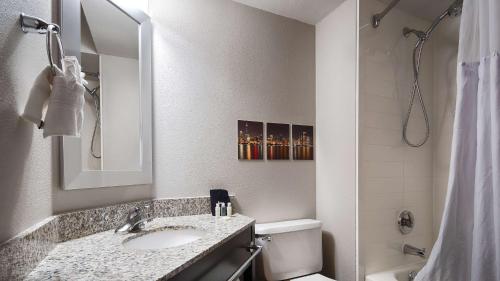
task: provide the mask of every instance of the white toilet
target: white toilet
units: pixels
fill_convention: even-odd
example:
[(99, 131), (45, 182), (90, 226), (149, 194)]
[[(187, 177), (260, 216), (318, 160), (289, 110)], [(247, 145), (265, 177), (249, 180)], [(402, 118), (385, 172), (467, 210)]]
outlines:
[(262, 255), (262, 260), (265, 278), (269, 281), (280, 280), (321, 281), (335, 281), (316, 273), (322, 269), (322, 247), (321, 222), (316, 220), (308, 219), (297, 220), (260, 224), (256, 224), (255, 228), (256, 238), (256, 244), (263, 246)]

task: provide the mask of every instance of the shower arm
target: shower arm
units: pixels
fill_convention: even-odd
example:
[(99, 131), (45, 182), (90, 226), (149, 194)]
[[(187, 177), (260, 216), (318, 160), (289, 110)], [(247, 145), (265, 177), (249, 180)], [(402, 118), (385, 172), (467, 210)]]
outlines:
[(397, 5), (400, 1), (401, 0), (393, 0), (382, 12), (375, 14), (372, 17), (372, 26), (375, 28), (377, 28), (380, 24), (381, 21), (389, 11)]
[(463, 6), (463, 0), (457, 0), (449, 6), (441, 15), (432, 22), (431, 26), (426, 30), (426, 34), (430, 34), (437, 26), (442, 20), (448, 16), (453, 17), (455, 17), (461, 14), (462, 4)]
[(449, 9), (447, 9), (437, 18), (433, 21), (429, 28), (425, 31), (425, 33), (427, 37), (431, 34), (440, 22), (447, 16), (449, 16)]

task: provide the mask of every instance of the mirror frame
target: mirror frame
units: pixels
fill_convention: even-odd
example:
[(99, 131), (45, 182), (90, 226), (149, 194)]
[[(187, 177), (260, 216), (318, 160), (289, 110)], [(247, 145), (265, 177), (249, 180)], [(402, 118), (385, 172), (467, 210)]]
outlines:
[[(140, 144), (141, 158), (140, 169), (135, 171), (89, 170), (83, 170), (82, 163), (81, 138), (71, 137), (63, 137), (60, 143), (61, 175), (61, 181), (63, 189), (67, 190), (104, 187), (152, 184), (152, 66), (151, 61), (152, 51), (152, 31), (150, 17), (141, 10), (131, 7), (121, 5), (112, 0), (105, 0), (127, 15), (138, 24), (139, 32), (139, 63), (140, 83), (141, 137)], [(59, 0), (59, 23), (61, 27), (61, 37), (66, 55), (75, 56), (80, 60), (80, 0)]]

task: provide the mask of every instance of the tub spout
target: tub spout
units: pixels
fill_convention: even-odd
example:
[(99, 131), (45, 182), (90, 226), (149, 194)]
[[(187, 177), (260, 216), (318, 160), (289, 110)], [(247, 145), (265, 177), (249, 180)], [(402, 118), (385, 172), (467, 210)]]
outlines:
[(402, 249), (404, 254), (413, 255), (418, 256), (422, 258), (425, 258), (425, 254), (426, 250), (425, 248), (418, 248), (408, 244), (404, 244)]

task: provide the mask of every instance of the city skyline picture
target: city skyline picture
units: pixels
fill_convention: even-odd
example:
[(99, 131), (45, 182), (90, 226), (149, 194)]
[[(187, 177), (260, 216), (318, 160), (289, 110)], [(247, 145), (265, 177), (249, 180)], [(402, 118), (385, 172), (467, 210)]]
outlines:
[(238, 160), (262, 160), (264, 152), (263, 145), (264, 137), (263, 122), (250, 121), (244, 120), (238, 120)]
[(267, 148), (267, 160), (290, 160), (290, 124), (267, 123), (267, 130), (266, 128), (267, 136), (267, 140), (266, 144)]
[(313, 126), (296, 125), (292, 125), (292, 133), (293, 155), (293, 160), (314, 160), (314, 143), (313, 130)]

